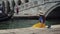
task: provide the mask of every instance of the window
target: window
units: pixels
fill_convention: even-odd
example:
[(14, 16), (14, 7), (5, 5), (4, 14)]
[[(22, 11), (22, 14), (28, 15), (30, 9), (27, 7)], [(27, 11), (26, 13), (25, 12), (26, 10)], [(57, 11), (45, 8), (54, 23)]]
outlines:
[(45, 0), (43, 1), (47, 1), (49, 0)]
[(25, 3), (28, 3), (29, 1), (30, 0), (25, 0)]
[(1, 3), (0, 5), (1, 7)]
[(21, 3), (21, 0), (18, 0), (17, 3), (19, 5), (21, 5), (22, 1)]

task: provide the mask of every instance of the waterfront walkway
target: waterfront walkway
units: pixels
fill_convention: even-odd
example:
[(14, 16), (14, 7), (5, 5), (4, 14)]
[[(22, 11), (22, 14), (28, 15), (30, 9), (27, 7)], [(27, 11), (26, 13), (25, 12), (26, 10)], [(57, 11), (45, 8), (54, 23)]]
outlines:
[(53, 25), (50, 29), (46, 28), (34, 28), (30, 27), (24, 28), (12, 29), (0, 30), (0, 34), (55, 34), (60, 33), (59, 29), (60, 31), (60, 25)]

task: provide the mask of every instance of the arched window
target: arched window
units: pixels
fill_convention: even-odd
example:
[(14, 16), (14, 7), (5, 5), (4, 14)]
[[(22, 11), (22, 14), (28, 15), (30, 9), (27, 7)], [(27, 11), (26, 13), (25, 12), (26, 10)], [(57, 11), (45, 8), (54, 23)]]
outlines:
[(23, 4), (22, 3), (21, 0), (18, 0), (17, 3), (19, 5)]
[(25, 0), (25, 3), (28, 3), (29, 1), (30, 0)]

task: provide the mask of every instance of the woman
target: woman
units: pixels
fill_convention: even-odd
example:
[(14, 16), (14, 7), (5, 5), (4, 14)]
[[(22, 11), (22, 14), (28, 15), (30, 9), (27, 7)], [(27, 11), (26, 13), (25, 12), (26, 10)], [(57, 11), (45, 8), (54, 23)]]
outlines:
[(40, 13), (39, 22), (38, 22), (31, 27), (35, 28), (45, 28), (45, 23), (46, 19), (43, 13)]
[(41, 28), (44, 28), (45, 27), (45, 23), (46, 19), (44, 15), (40, 15), (39, 20), (39, 21), (41, 24), (40, 23)]

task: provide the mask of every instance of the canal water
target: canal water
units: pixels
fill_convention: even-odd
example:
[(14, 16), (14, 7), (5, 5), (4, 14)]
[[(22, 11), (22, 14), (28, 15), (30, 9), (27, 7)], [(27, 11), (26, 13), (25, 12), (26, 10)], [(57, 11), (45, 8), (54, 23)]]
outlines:
[[(0, 29), (10, 29), (23, 28), (30, 27), (34, 24), (38, 22), (39, 21), (35, 19), (29, 20), (31, 19), (11, 19), (6, 21), (0, 22)], [(60, 22), (59, 24), (60, 20), (58, 19), (49, 19), (51, 20), (46, 20), (46, 25), (51, 25), (60, 24)]]

